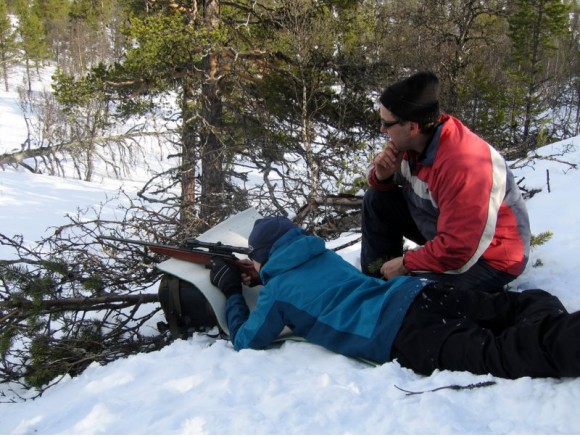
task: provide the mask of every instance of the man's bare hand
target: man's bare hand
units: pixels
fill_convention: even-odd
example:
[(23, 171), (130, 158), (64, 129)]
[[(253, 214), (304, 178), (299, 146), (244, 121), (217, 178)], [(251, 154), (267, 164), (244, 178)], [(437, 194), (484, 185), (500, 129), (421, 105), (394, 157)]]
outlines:
[(403, 256), (394, 258), (384, 263), (381, 267), (380, 272), (385, 279), (390, 279), (396, 276), (406, 275), (408, 272), (404, 265), (403, 260)]
[(403, 153), (398, 150), (392, 141), (389, 141), (386, 145), (383, 151), (382, 151), (376, 155), (373, 161), (376, 177), (380, 180), (385, 180), (392, 176), (400, 166)]

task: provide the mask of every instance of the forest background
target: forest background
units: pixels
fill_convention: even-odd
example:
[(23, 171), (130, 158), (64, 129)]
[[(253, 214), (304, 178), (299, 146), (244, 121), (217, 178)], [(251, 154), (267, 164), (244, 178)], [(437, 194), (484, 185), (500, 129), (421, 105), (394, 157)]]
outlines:
[[(538, 147), (580, 134), (580, 3), (576, 0), (450, 0), (398, 1), (382, 0), (269, 0), (261, 1), (179, 0), (0, 0), (0, 76), (6, 91), (11, 86), (11, 70), (25, 68), (25, 82), (17, 84), (28, 130), (27, 140), (0, 156), (0, 165), (24, 168), (31, 172), (93, 180), (96, 167), (104, 167), (109, 174), (122, 179), (151, 143), (171, 165), (146, 182), (120, 222), (72, 220), (32, 248), (19, 237), (0, 234), (0, 244), (14, 248), (16, 258), (0, 262), (2, 307), (0, 345), (3, 381), (17, 381), (39, 388), (61, 373), (77, 374), (92, 361), (106, 362), (123, 354), (160, 347), (160, 338), (144, 339), (136, 333), (144, 319), (120, 313), (136, 301), (70, 310), (64, 303), (56, 313), (54, 302), (70, 298), (100, 298), (104, 293), (127, 296), (154, 283), (160, 276), (146, 265), (157, 260), (153, 255), (124, 249), (95, 256), (95, 236), (105, 233), (171, 244), (200, 233), (238, 211), (254, 206), (263, 214), (286, 214), (310, 231), (326, 237), (357, 225), (356, 195), (365, 187), (364, 167), (381, 147), (376, 99), (385, 86), (417, 70), (431, 69), (441, 78), (443, 110), (459, 118), (511, 160), (529, 159)], [(30, 83), (48, 67), (54, 69), (53, 92), (34, 92)], [(97, 319), (86, 315), (96, 308), (102, 313)], [(337, 202), (348, 206), (338, 215)]]

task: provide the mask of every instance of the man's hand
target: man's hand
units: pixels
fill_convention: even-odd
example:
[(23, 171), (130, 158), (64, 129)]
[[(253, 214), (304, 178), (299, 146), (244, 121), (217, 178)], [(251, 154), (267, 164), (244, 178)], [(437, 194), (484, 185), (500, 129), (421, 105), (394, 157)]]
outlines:
[(233, 295), (242, 293), (242, 280), (240, 271), (237, 266), (226, 263), (223, 258), (217, 257), (212, 257), (210, 264), (210, 280), (212, 284), (219, 288), (226, 297), (229, 297)]
[(373, 162), (377, 179), (382, 180), (388, 179), (390, 177), (395, 173), (400, 166), (403, 153), (398, 150), (392, 141), (389, 141), (383, 150), (375, 156)]
[(403, 261), (403, 256), (394, 258), (384, 263), (381, 267), (380, 272), (385, 279), (390, 279), (396, 276), (407, 275), (408, 271), (405, 267)]

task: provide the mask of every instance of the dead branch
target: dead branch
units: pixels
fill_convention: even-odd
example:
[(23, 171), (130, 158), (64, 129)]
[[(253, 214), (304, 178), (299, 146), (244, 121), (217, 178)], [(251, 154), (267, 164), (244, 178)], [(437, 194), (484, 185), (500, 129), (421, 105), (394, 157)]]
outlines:
[[(41, 147), (33, 149), (20, 150), (16, 152), (0, 154), (0, 166), (7, 165), (22, 165), (21, 163), (24, 159), (43, 157), (56, 153), (69, 152), (83, 146), (80, 141), (73, 141), (72, 142), (56, 144), (49, 147)], [(143, 137), (158, 137), (161, 135), (170, 135), (170, 132), (165, 133), (153, 132), (131, 132), (129, 133), (96, 138), (92, 140), (94, 144), (103, 146), (115, 142), (130, 140), (134, 141)]]
[(52, 299), (35, 302), (28, 300), (11, 300), (0, 302), (0, 309), (13, 308), (15, 310), (8, 315), (10, 315), (17, 310), (27, 310), (33, 308), (43, 310), (57, 309), (62, 310), (88, 311), (95, 310), (95, 307), (106, 308), (108, 304), (121, 304), (124, 306), (131, 306), (143, 303), (147, 303), (158, 302), (158, 294), (139, 294), (137, 295), (112, 295), (93, 297), (87, 297)]
[(557, 158), (557, 156), (561, 156), (564, 154), (560, 154), (544, 156), (534, 153), (533, 154), (517, 160), (512, 163), (509, 167), (513, 169), (521, 168), (529, 165), (535, 160), (540, 160), (556, 162), (568, 166), (573, 169), (577, 169), (578, 168), (577, 164)]

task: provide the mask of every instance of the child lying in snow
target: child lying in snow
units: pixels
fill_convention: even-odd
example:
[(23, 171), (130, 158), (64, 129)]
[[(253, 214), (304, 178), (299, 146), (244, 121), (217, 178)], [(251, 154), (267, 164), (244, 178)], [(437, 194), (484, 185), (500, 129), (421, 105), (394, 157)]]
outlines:
[(477, 291), (460, 291), (449, 285), (411, 276), (399, 276), (387, 281), (365, 275), (334, 252), (326, 248), (323, 240), (307, 234), (285, 217), (267, 217), (256, 221), (249, 238), (250, 257), (264, 284), (255, 309), (250, 313), (242, 294), (242, 282), (247, 280), (238, 269), (219, 258), (212, 259), (210, 279), (226, 296), (226, 316), (231, 339), (236, 350), (247, 348), (262, 349), (279, 336), (285, 325), (295, 334), (337, 353), (381, 363), (396, 359), (401, 365), (422, 374), (430, 374), (436, 369), (468, 371), (478, 374), (490, 374), (506, 378), (580, 376), (580, 312), (569, 314), (558, 298), (543, 290), (527, 290), (523, 292), (500, 292), (493, 294)]

